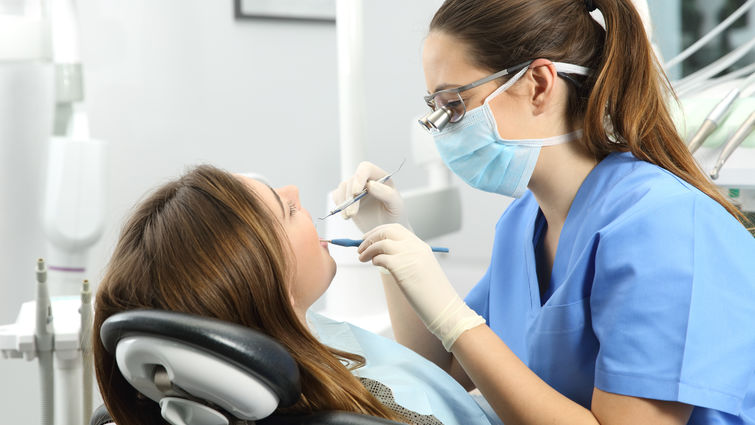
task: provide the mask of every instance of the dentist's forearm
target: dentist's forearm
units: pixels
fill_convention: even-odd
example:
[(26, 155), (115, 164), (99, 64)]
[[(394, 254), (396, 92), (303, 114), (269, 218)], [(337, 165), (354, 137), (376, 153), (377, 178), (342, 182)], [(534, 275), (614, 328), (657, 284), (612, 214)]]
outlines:
[(381, 273), (385, 293), (394, 335), (397, 342), (411, 349), (434, 363), (450, 375), (468, 391), (474, 389), (475, 385), (452, 354), (446, 351), (440, 341), (429, 331), (411, 306), (390, 274)]
[[(679, 425), (688, 423), (693, 407), (679, 402), (649, 399), (606, 392), (594, 387), (590, 411), (561, 394), (541, 379), (525, 365), (489, 327), (481, 325), (464, 332), (451, 348), (453, 353), (504, 423), (508, 425), (526, 424), (593, 425), (632, 425), (636, 424)], [(571, 365), (560, 365), (567, 368)]]
[(409, 348), (431, 361), (448, 372), (452, 355), (445, 350), (439, 340), (429, 332), (424, 324), (408, 302), (393, 278), (390, 274), (381, 273), (388, 308), (394, 334), (396, 341)]
[(562, 395), (543, 381), (523, 363), (489, 327), (482, 325), (464, 332), (452, 347), (452, 352), (477, 387), (482, 393), (498, 415), (506, 425), (527, 424), (599, 424), (590, 411)]
[(436, 364), (450, 375), (468, 391), (476, 388), (454, 356), (445, 350), (439, 340), (430, 332), (410, 305), (391, 275), (381, 273), (391, 321), (396, 341), (416, 352)]

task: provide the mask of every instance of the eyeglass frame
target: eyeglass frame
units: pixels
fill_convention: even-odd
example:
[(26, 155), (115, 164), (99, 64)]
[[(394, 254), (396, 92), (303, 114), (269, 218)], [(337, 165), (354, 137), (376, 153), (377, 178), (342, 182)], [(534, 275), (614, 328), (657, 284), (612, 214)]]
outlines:
[[(434, 102), (434, 98), (441, 94), (448, 93), (454, 93), (458, 95), (462, 92), (472, 89), (491, 81), (514, 73), (532, 64), (534, 61), (532, 60), (510, 67), (468, 84), (453, 88), (445, 89), (429, 94), (423, 97), (428, 107), (435, 111), (436, 109)], [(462, 104), (464, 107), (464, 111), (458, 121), (462, 119), (466, 112), (466, 105), (459, 95), (459, 99), (462, 100)]]
[[(467, 110), (466, 105), (460, 95), (461, 92), (466, 91), (507, 75), (509, 75), (519, 71), (525, 67), (529, 67), (535, 60), (531, 60), (526, 62), (510, 67), (468, 84), (459, 87), (440, 90), (436, 92), (427, 95), (423, 97), (427, 105), (433, 111), (437, 110), (434, 104), (434, 98), (441, 94), (448, 93), (453, 93), (457, 94), (462, 103), (464, 110), (457, 122), (461, 121), (465, 115)], [(577, 87), (581, 87), (583, 85), (573, 78), (562, 72), (557, 72), (557, 75), (571, 82)]]

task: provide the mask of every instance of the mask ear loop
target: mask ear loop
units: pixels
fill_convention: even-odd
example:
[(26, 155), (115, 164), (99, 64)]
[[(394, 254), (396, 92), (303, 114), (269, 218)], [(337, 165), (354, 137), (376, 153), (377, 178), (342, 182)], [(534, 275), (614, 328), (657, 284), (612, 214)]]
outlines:
[(498, 88), (488, 96), (485, 98), (484, 103), (485, 104), (489, 103), (494, 97), (506, 90), (512, 86), (528, 71), (529, 67), (524, 67), (519, 71), (509, 80)]
[[(553, 62), (553, 64), (559, 74), (564, 73), (569, 73), (583, 75), (589, 75), (591, 70), (588, 68), (583, 66), (560, 62)], [(507, 82), (498, 88), (487, 97), (485, 98), (484, 103), (487, 104), (496, 96), (509, 88), (519, 80), (530, 67), (525, 67), (519, 71)], [(576, 81), (569, 77), (565, 76), (576, 85), (581, 85)]]

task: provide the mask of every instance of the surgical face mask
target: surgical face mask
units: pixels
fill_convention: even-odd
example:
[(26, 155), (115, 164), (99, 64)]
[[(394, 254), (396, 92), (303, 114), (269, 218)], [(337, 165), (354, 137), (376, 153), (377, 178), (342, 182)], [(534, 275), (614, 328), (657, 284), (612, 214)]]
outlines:
[[(460, 122), (448, 124), (443, 130), (433, 132), (435, 143), (441, 157), (448, 167), (470, 186), (485, 191), (519, 198), (525, 191), (535, 167), (541, 147), (562, 144), (581, 137), (582, 130), (549, 138), (509, 140), (500, 137), (495, 119), (489, 104), (491, 100), (509, 88), (529, 70), (525, 67), (485, 99), (483, 105), (468, 111)], [(587, 68), (566, 64), (555, 64), (558, 71), (560, 65), (568, 65), (566, 72), (575, 73), (587, 73)]]

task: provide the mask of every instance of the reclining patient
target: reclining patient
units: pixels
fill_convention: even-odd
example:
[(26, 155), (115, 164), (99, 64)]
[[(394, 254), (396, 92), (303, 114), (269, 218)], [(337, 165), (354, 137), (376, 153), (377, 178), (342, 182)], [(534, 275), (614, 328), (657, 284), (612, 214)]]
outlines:
[[(107, 317), (131, 309), (159, 309), (195, 314), (240, 324), (267, 334), (287, 348), (300, 370), (302, 395), (295, 405), (285, 409), (284, 414), (301, 414), (325, 410), (352, 411), (412, 424), (491, 424), (483, 410), (461, 386), (435, 365), (395, 342), (352, 326), (307, 313), (308, 309), (327, 289), (336, 271), (336, 266), (325, 245), (321, 243), (310, 216), (300, 205), (297, 188), (290, 186), (275, 190), (259, 181), (205, 165), (197, 167), (178, 179), (160, 187), (139, 204), (125, 225), (97, 293), (94, 326), (96, 336)], [(119, 425), (163, 424), (158, 405), (137, 392), (120, 373), (113, 356), (106, 352), (99, 338), (94, 338), (94, 351), (97, 380), (108, 411)]]

